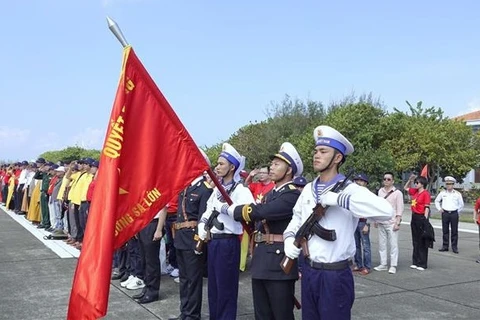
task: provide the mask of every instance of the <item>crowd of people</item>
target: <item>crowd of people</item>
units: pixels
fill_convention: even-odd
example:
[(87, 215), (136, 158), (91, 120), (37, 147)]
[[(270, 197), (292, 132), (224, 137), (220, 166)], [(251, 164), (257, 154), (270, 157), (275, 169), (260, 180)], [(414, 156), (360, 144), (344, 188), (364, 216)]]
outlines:
[(19, 215), (24, 215), (26, 219), (38, 228), (51, 232), (45, 239), (64, 239), (66, 243), (80, 250), (87, 221), (89, 208), (93, 195), (99, 162), (90, 158), (82, 159), (68, 163), (60, 162), (56, 163), (48, 162), (42, 157), (33, 162), (24, 161), (8, 165), (3, 165), (0, 171), (2, 204), (8, 209), (12, 210)]
[[(354, 298), (354, 272), (367, 276), (373, 270), (396, 274), (398, 263), (398, 236), (404, 210), (404, 193), (395, 187), (394, 172), (384, 172), (382, 188), (375, 193), (368, 189), (369, 178), (361, 172), (350, 179), (339, 173), (339, 168), (354, 150), (353, 146), (340, 132), (328, 126), (320, 126), (314, 129), (313, 167), (318, 176), (310, 183), (303, 176), (303, 161), (294, 146), (287, 142), (282, 144), (269, 165), (245, 172), (245, 159), (232, 145), (225, 143), (215, 165), (215, 174), (231, 201), (227, 200), (207, 175), (198, 176), (183, 191), (155, 216), (149, 224), (115, 253), (112, 280), (120, 280), (121, 286), (131, 290), (143, 289), (131, 297), (141, 304), (150, 303), (159, 299), (161, 273), (168, 273), (179, 282), (180, 307), (178, 319), (201, 319), (203, 277), (208, 277), (208, 302), (210, 319), (236, 319), (240, 271), (245, 269), (247, 255), (251, 255), (250, 269), (255, 319), (294, 319), (293, 309), (301, 303), (303, 319), (350, 319)], [(2, 203), (17, 214), (22, 214), (34, 224), (51, 232), (53, 238), (64, 236), (66, 242), (81, 249), (99, 162), (89, 158), (68, 163), (50, 163), (39, 157), (34, 163), (24, 162), (1, 166)], [(434, 235), (429, 220), (431, 213), (431, 198), (425, 177), (412, 175), (403, 187), (411, 201), (412, 269), (423, 271), (428, 268), (428, 249), (433, 246)], [(434, 201), (436, 209), (442, 213), (443, 244), (439, 251), (451, 250), (458, 255), (458, 215), (464, 207), (462, 195), (453, 189), (455, 179), (448, 175), (444, 180), (447, 188), (440, 192)], [(372, 269), (370, 239), (371, 225), (378, 230), (380, 264)], [(168, 268), (161, 270), (160, 239), (166, 239)], [(474, 218), (480, 229), (480, 198), (475, 203)], [(295, 283), (301, 281), (301, 302), (295, 296)]]

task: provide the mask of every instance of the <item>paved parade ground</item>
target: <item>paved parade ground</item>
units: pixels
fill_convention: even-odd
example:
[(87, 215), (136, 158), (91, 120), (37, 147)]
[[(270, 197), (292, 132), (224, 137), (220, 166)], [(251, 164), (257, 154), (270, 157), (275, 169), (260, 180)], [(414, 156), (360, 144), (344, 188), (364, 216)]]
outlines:
[[(459, 254), (438, 252), (441, 242), (441, 221), (432, 219), (436, 234), (435, 248), (429, 251), (428, 269), (422, 272), (410, 269), (412, 249), (409, 223), (410, 215), (406, 212), (400, 232), (400, 250), (399, 263), (396, 274), (374, 271), (367, 276), (355, 275), (356, 298), (352, 313), (352, 319), (480, 319), (480, 264), (475, 263), (479, 252), (479, 238), (477, 225), (468, 223), (459, 223)], [(77, 260), (78, 252), (59, 241), (47, 240), (41, 241), (44, 232), (32, 227), (25, 219), (10, 212), (6, 213), (3, 206), (0, 213), (0, 319), (51, 319), (65, 319), (73, 274)], [(137, 304), (130, 296), (138, 292), (121, 288), (118, 281), (112, 281), (107, 319), (166, 319), (178, 315), (178, 286), (170, 276), (162, 276), (160, 301), (144, 305)], [(240, 275), (239, 309), (237, 319), (254, 319), (250, 284), (250, 278), (248, 271)], [(379, 265), (378, 246), (376, 230), (372, 228), (372, 266)], [(203, 318), (208, 319), (206, 279), (204, 285)], [(298, 282), (296, 292), (300, 291)], [(299, 311), (296, 318), (301, 319)]]

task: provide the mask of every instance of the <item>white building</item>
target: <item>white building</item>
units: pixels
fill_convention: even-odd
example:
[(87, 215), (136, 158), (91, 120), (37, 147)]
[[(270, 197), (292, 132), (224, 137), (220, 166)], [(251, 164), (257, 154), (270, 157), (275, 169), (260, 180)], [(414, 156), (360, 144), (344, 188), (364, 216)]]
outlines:
[[(463, 115), (453, 118), (456, 120), (461, 120), (465, 122), (469, 126), (471, 126), (474, 132), (478, 132), (480, 129), (480, 110), (476, 111)], [(465, 189), (471, 189), (474, 184), (476, 188), (480, 188), (480, 168), (478, 167), (473, 169), (468, 173), (464, 179), (464, 183), (458, 187), (462, 187)]]

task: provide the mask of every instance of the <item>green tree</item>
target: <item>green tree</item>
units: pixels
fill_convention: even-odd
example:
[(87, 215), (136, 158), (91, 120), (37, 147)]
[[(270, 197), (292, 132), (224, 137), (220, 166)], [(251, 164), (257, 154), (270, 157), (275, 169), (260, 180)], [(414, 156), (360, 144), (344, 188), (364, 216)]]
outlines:
[(378, 187), (380, 179), (385, 171), (391, 171), (395, 165), (392, 157), (388, 149), (384, 146), (384, 142), (388, 135), (383, 125), (387, 114), (380, 102), (373, 99), (371, 95), (365, 96), (365, 95), (355, 99), (350, 97), (340, 103), (333, 104), (329, 109), (330, 111), (325, 120), (326, 124), (338, 130), (353, 144), (355, 151), (352, 155), (348, 156), (343, 168), (344, 173), (348, 170), (352, 169), (356, 172), (363, 172), (368, 175), (373, 187)]
[(246, 155), (248, 168), (252, 168), (264, 165), (269, 164), (271, 159), (271, 155), (277, 152), (283, 142), (290, 142), (297, 148), (305, 164), (309, 163), (311, 168), (311, 161), (306, 162), (305, 159), (311, 159), (311, 145), (307, 148), (298, 146), (305, 143), (305, 132), (312, 132), (315, 127), (324, 120), (326, 113), (322, 103), (310, 100), (291, 99), (288, 95), (279, 103), (271, 103), (270, 107), (266, 109), (267, 120), (258, 123), (254, 123), (242, 128), (233, 135), (228, 141)]
[(60, 150), (52, 151), (47, 151), (43, 153), (39, 156), (47, 160), (47, 161), (58, 162), (58, 161), (69, 162), (83, 158), (89, 157), (98, 160), (100, 157), (100, 150), (90, 149), (86, 149), (76, 146), (72, 147), (68, 147), (64, 149)]
[(222, 143), (218, 143), (210, 147), (205, 146), (201, 149), (204, 150), (211, 163), (212, 167), (215, 167), (218, 157), (221, 152), (222, 148)]
[(395, 128), (394, 135), (390, 136), (386, 144), (394, 159), (397, 171), (414, 171), (419, 172), (426, 163), (429, 167), (429, 179), (430, 185), (440, 176), (449, 174), (454, 176), (460, 181), (471, 169), (479, 164), (479, 148), (480, 144), (478, 135), (474, 134), (472, 130), (462, 122), (446, 118), (441, 108), (433, 107), (423, 108), (421, 100), (414, 107), (407, 101), (409, 112), (402, 112), (397, 109), (389, 117), (387, 122), (390, 128)]

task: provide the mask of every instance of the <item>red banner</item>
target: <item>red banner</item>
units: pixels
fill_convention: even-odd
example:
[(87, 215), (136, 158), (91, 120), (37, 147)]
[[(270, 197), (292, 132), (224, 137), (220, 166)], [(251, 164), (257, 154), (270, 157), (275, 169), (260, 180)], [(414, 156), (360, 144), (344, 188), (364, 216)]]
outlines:
[(102, 152), (96, 185), (89, 213), (87, 226), (81, 253), (73, 281), (68, 313), (68, 319), (95, 319), (106, 315), (110, 285), (113, 252), (147, 225), (164, 206), (193, 180), (204, 172), (209, 167), (195, 143), (130, 46), (124, 52), (122, 71)]

